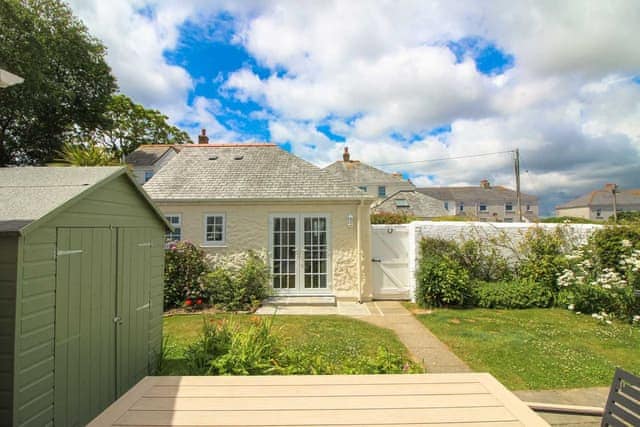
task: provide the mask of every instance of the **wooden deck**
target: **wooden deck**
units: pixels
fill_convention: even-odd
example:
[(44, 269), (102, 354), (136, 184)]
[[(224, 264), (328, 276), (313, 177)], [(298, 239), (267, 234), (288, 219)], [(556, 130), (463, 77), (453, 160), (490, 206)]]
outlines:
[(489, 374), (477, 373), (459, 374), (385, 375), (351, 376), (267, 376), (245, 377), (147, 377), (95, 419), (89, 426), (335, 426), (464, 426), (468, 427), (491, 426), (547, 426), (549, 425)]

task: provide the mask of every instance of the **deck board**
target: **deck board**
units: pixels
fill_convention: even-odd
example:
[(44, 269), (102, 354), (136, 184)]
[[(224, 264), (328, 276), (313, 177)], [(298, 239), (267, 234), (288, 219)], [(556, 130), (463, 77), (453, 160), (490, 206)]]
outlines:
[(339, 426), (450, 426), (548, 426), (545, 422), (489, 374), (466, 373), (460, 374), (382, 375), (352, 376), (281, 376), (235, 377), (147, 377), (116, 402), (89, 425), (94, 426)]

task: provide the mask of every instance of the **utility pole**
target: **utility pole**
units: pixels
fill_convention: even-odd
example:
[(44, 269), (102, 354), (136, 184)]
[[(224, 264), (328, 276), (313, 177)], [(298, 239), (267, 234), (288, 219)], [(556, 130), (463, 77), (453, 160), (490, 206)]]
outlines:
[(613, 203), (613, 211), (614, 223), (617, 223), (617, 199), (616, 201), (617, 185), (612, 183), (611, 188)]
[(517, 213), (519, 222), (523, 222), (522, 206), (522, 202), (520, 184), (520, 159), (519, 150), (517, 147), (514, 152), (514, 168), (516, 184), (517, 209)]

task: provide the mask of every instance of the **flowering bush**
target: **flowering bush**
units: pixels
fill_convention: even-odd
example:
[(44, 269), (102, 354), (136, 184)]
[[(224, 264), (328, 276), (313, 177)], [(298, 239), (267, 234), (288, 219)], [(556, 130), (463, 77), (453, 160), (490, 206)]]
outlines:
[(205, 258), (204, 252), (189, 241), (170, 242), (165, 254), (164, 289), (164, 306), (165, 310), (171, 308), (181, 306), (187, 302), (189, 306), (195, 301), (208, 299), (208, 295), (201, 283), (202, 276), (208, 271), (208, 267)]
[(612, 245), (612, 238), (634, 236), (622, 227), (609, 227), (595, 233), (587, 244), (567, 257), (570, 265), (558, 278), (558, 285), (561, 289), (561, 301), (571, 309), (582, 312), (591, 313), (600, 320), (607, 321), (611, 315), (629, 320), (633, 320), (640, 312), (640, 300), (633, 291), (640, 288), (640, 238), (633, 240), (625, 238), (618, 240), (616, 245)]
[(266, 261), (267, 257), (265, 252), (248, 251), (229, 255), (208, 255), (206, 259), (212, 271), (203, 277), (202, 282), (210, 298), (211, 303), (224, 310), (231, 311), (248, 310), (257, 306), (261, 300), (265, 299), (268, 295), (270, 275), (269, 268)]

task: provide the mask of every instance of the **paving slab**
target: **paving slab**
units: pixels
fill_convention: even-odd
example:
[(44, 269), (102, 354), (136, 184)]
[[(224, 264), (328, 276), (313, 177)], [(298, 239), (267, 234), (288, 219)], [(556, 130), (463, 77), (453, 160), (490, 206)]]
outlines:
[(399, 301), (375, 301), (366, 304), (372, 315), (359, 318), (377, 326), (393, 330), (409, 351), (416, 362), (421, 363), (429, 373), (442, 373), (471, 372), (470, 368), (406, 309)]
[(257, 315), (333, 315), (356, 316), (370, 316), (371, 314), (368, 308), (365, 304), (361, 304), (354, 301), (337, 301), (336, 306), (319, 306), (311, 305), (307, 306), (299, 305), (269, 305), (260, 307), (256, 312)]
[[(514, 392), (522, 401), (584, 406), (604, 407), (609, 391), (609, 387), (594, 387), (590, 388), (533, 391), (531, 390), (516, 391)], [(553, 426), (595, 427), (600, 425), (600, 417), (594, 416), (570, 415), (538, 412), (547, 422)]]

